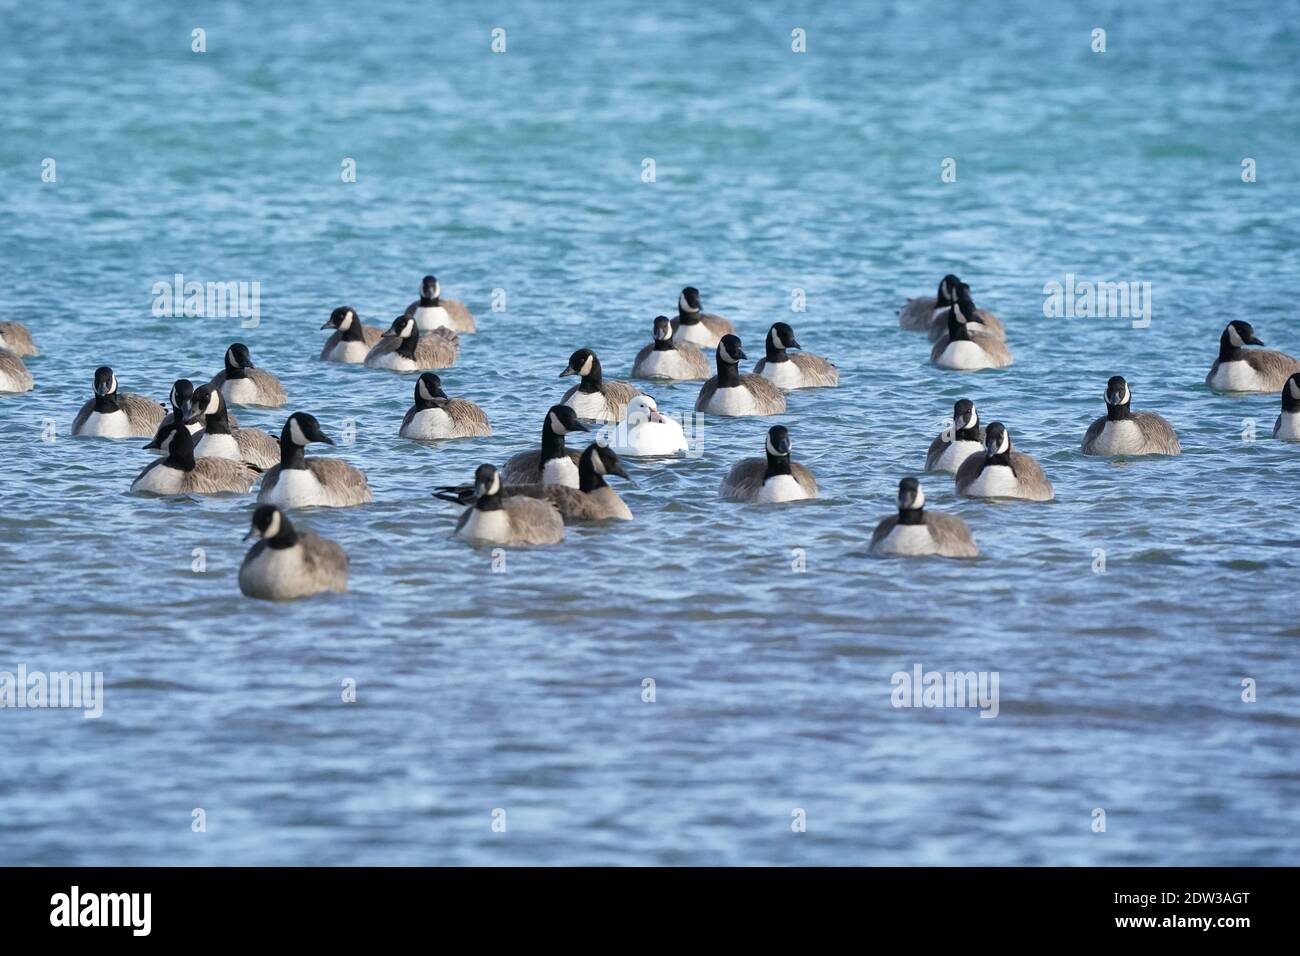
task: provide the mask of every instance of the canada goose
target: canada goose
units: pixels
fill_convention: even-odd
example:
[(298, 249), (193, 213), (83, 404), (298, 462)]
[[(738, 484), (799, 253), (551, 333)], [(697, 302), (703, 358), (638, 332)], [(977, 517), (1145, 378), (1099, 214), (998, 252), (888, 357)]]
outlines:
[(912, 331), (928, 331), (935, 318), (945, 316), (949, 306), (956, 301), (959, 289), (964, 284), (954, 275), (950, 274), (943, 277), (940, 283), (935, 297), (922, 297), (910, 299), (900, 311), (900, 329)]
[(322, 325), (320, 329), (336, 329), (323, 346), (319, 360), (353, 364), (363, 364), (369, 352), (380, 340), (383, 333), (381, 329), (363, 325), (351, 307), (343, 306), (333, 310), (328, 321)]
[(769, 429), (766, 441), (766, 458), (747, 458), (735, 464), (723, 481), (719, 491), (720, 497), (753, 503), (779, 503), (818, 497), (818, 486), (810, 469), (790, 459), (791, 443), (786, 426), (776, 425)]
[(461, 302), (441, 297), (439, 283), (436, 277), (429, 275), (422, 278), (420, 299), (408, 306), (405, 313), (415, 319), (421, 332), (430, 332), (440, 327), (459, 333), (476, 333), (476, 323), (468, 308)]
[(305, 458), (304, 447), (311, 442), (335, 443), (322, 432), (318, 420), (307, 413), (297, 412), (287, 418), (280, 437), (280, 463), (264, 473), (258, 495), (259, 503), (276, 505), (284, 509), (314, 506), (344, 507), (369, 503), (374, 498), (365, 476), (361, 471), (341, 460), (330, 458)]
[(28, 329), (21, 323), (5, 321), (0, 323), (0, 349), (8, 350), (20, 358), (36, 356), (40, 354)]
[(741, 346), (741, 340), (733, 334), (727, 334), (719, 341), (716, 351), (717, 374), (704, 384), (697, 398), (695, 410), (725, 416), (761, 416), (785, 413), (786, 400), (782, 391), (762, 376), (752, 373), (741, 374), (738, 369), (738, 362), (747, 357)]
[(517, 453), (505, 462), (502, 471), (502, 482), (513, 485), (534, 483), (559, 484), (579, 488), (578, 452), (566, 449), (564, 436), (573, 431), (590, 431), (579, 419), (573, 409), (565, 404), (550, 407), (544, 418), (540, 450)]
[(269, 600), (292, 600), (324, 592), (346, 592), (350, 563), (344, 549), (335, 542), (309, 532), (298, 532), (285, 514), (273, 505), (260, 505), (254, 512), (249, 533), (243, 539), (259, 538), (245, 556), (239, 571), (239, 588), (248, 597)]
[(1155, 413), (1130, 411), (1131, 393), (1126, 380), (1119, 375), (1109, 378), (1105, 395), (1107, 414), (1095, 420), (1088, 428), (1082, 443), (1082, 454), (1094, 456), (1180, 455), (1180, 443), (1173, 428), (1165, 419)]
[(609, 430), (608, 444), (617, 455), (629, 457), (651, 457), (675, 455), (690, 449), (682, 425), (677, 421), (660, 413), (656, 402), (652, 397), (643, 394), (634, 397), (628, 404), (624, 421)]
[(151, 438), (163, 420), (166, 413), (163, 405), (134, 393), (119, 392), (117, 378), (110, 367), (99, 367), (94, 374), (94, 397), (83, 405), (73, 422), (71, 433), (76, 436), (89, 436), (115, 438)]
[(1219, 353), (1206, 378), (1207, 385), (1214, 390), (1224, 392), (1260, 392), (1277, 393), (1291, 374), (1300, 371), (1300, 361), (1284, 353), (1273, 350), (1247, 351), (1245, 345), (1265, 345), (1256, 336), (1253, 327), (1247, 322), (1234, 320), (1227, 325), (1221, 335)]
[[(995, 314), (985, 309), (977, 307), (970, 297), (968, 284), (962, 283), (958, 288), (957, 303), (962, 306), (964, 313), (978, 323), (978, 330), (999, 340), (1005, 341), (1006, 335), (1004, 326)], [(947, 309), (935, 314), (928, 331), (929, 340), (934, 342), (944, 337), (947, 333)]]
[(833, 364), (818, 356), (804, 353), (793, 355), (788, 354), (787, 349), (801, 349), (791, 326), (783, 322), (777, 322), (771, 326), (765, 343), (766, 355), (755, 366), (754, 371), (784, 390), (834, 386), (838, 385), (838, 370)]
[(456, 334), (444, 328), (437, 328), (425, 335), (421, 333), (415, 320), (411, 316), (403, 315), (396, 318), (389, 329), (383, 332), (380, 340), (365, 357), (364, 363), (366, 367), (387, 369), (402, 373), (431, 369), (447, 368), (454, 365), (458, 355), (459, 341)]
[(440, 376), (431, 372), (424, 372), (417, 379), (414, 392), (414, 404), (406, 413), (399, 432), (400, 437), (417, 440), (430, 440), (490, 436), (492, 431), (488, 418), (478, 405), (465, 399), (451, 398), (443, 391)]
[(0, 393), (19, 393), (29, 391), (33, 388), (34, 381), (21, 358), (12, 350), (5, 348), (0, 348)]
[(905, 556), (934, 555), (946, 557), (965, 558), (978, 556), (978, 550), (969, 528), (961, 518), (953, 515), (924, 511), (925, 495), (916, 477), (907, 477), (900, 482), (898, 494), (898, 513), (881, 520), (873, 534), (869, 550), (872, 554)]
[[(504, 486), (502, 492), (506, 499), (521, 496), (547, 501), (559, 511), (565, 524), (581, 521), (630, 520), (634, 517), (627, 505), (605, 480), (608, 475), (628, 476), (619, 461), (617, 454), (610, 449), (593, 442), (582, 453), (579, 460), (580, 486), (576, 489), (564, 485), (536, 483)], [(439, 487), (434, 496), (468, 505), (473, 503), (478, 489), (474, 486)]]
[(185, 420), (187, 425), (202, 423), (202, 437), (196, 436), (195, 453), (196, 458), (212, 457), (243, 462), (257, 471), (264, 471), (280, 462), (280, 450), (276, 438), (264, 430), (253, 428), (240, 428), (233, 424), (221, 392), (207, 383), (194, 390), (191, 401), (187, 404), (188, 414)]
[(695, 287), (689, 286), (684, 288), (679, 296), (677, 316), (672, 320), (675, 341), (703, 348), (714, 348), (725, 334), (734, 334), (734, 328), (731, 322), (720, 316), (702, 311), (699, 292)]
[(1275, 438), (1290, 441), (1300, 441), (1300, 371), (1290, 377), (1281, 392), (1282, 411), (1275, 423), (1273, 434)]
[(676, 342), (672, 323), (664, 316), (656, 316), (653, 323), (654, 341), (642, 348), (636, 357), (631, 374), (635, 378), (676, 380), (680, 381), (703, 380), (709, 377), (709, 365), (705, 356), (697, 347), (685, 342)]
[(957, 370), (974, 370), (1008, 367), (1014, 362), (1004, 342), (978, 329), (979, 319), (970, 317), (975, 314), (958, 302), (949, 307), (947, 321), (948, 333), (937, 341), (931, 351), (931, 361), (941, 367)]
[(165, 454), (145, 467), (134, 480), (130, 489), (131, 493), (166, 496), (186, 494), (209, 495), (227, 493), (249, 493), (258, 477), (256, 473), (241, 462), (217, 458), (195, 458), (193, 440), (188, 430), (181, 424), (174, 423), (160, 431), (147, 448), (159, 447)]
[(531, 545), (560, 543), (564, 536), (564, 523), (560, 512), (548, 501), (523, 495), (504, 496), (502, 477), (494, 466), (483, 463), (475, 471), (475, 503), (466, 509), (457, 522), (455, 534), (478, 543), (505, 545)]
[(978, 413), (973, 403), (967, 399), (960, 399), (954, 404), (952, 426), (933, 440), (927, 453), (926, 470), (944, 472), (955, 474), (966, 459), (972, 454), (982, 451), (984, 446), (985, 430), (979, 423)]
[(225, 369), (212, 378), (210, 384), (221, 391), (228, 404), (233, 405), (272, 407), (283, 406), (287, 401), (286, 394), (279, 380), (274, 375), (254, 366), (247, 347), (241, 343), (234, 343), (226, 350), (224, 358)]
[(993, 422), (987, 428), (985, 436), (985, 450), (969, 456), (958, 470), (955, 480), (957, 493), (970, 497), (1015, 498), (1039, 501), (1045, 501), (1054, 499), (1054, 489), (1038, 464), (1032, 457), (1012, 450), (1009, 434), (1000, 422)]
[(596, 421), (615, 422), (620, 421), (631, 398), (640, 393), (634, 386), (622, 381), (603, 381), (600, 361), (594, 352), (585, 347), (573, 353), (560, 377), (580, 375), (580, 382), (565, 393), (560, 403), (572, 407), (579, 418)]

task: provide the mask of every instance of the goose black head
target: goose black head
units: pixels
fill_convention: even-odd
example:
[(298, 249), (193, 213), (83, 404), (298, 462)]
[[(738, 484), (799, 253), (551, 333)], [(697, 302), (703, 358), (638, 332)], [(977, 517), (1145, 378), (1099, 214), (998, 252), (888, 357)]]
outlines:
[(234, 343), (227, 350), (225, 354), (225, 362), (227, 370), (237, 369), (239, 370), (256, 368), (252, 361), (247, 346), (241, 343)]
[(1221, 336), (1221, 352), (1226, 351), (1235, 352), (1246, 345), (1252, 345), (1263, 346), (1265, 343), (1257, 337), (1251, 324), (1241, 320), (1233, 320), (1225, 328)]
[(187, 410), (183, 419), (186, 424), (190, 424), (208, 416), (218, 415), (223, 409), (224, 400), (219, 390), (214, 388), (209, 384), (204, 384), (193, 390), (192, 397), (187, 404)]
[(499, 498), (502, 488), (502, 483), (498, 470), (492, 464), (482, 464), (475, 470), (474, 488), (477, 501), (477, 507), (484, 508), (485, 505), (495, 502), (499, 508)]
[(788, 323), (778, 322), (772, 325), (769, 334), (769, 343), (781, 350), (788, 349), (802, 349), (795, 337), (794, 331)]
[(1131, 401), (1131, 393), (1125, 378), (1119, 375), (1111, 377), (1108, 381), (1105, 396), (1106, 404), (1110, 407), (1120, 407), (1127, 408)]
[(665, 350), (673, 348), (673, 340), (674, 332), (670, 320), (665, 316), (660, 315), (655, 317), (653, 321), (653, 327), (654, 345), (656, 350)]
[(440, 284), (435, 276), (431, 275), (425, 275), (421, 282), (421, 300), (436, 302), (440, 296)]
[(593, 441), (582, 453), (579, 459), (579, 474), (580, 490), (589, 492), (605, 484), (604, 478), (609, 475), (615, 475), (625, 478), (629, 478), (617, 455), (609, 447)]
[(900, 514), (907, 512), (918, 512), (922, 510), (925, 504), (925, 497), (924, 492), (917, 478), (910, 476), (900, 480), (897, 499)]
[(117, 392), (118, 384), (112, 368), (105, 366), (97, 369), (94, 374), (93, 383), (94, 395), (102, 397), (112, 395)]
[(188, 417), (190, 405), (196, 389), (190, 379), (179, 379), (174, 382), (169, 394), (169, 403), (176, 414)]
[(164, 462), (168, 465), (188, 471), (195, 468), (193, 440), (189, 431), (179, 420), (161, 425), (151, 442), (143, 448), (147, 450), (156, 450), (165, 456)]
[(959, 292), (963, 285), (962, 281), (955, 275), (950, 274), (943, 277), (939, 285), (936, 297), (936, 303), (938, 307), (944, 307), (952, 304), (957, 299)]
[(317, 419), (308, 413), (294, 412), (286, 421), (282, 429), (281, 438), (282, 448), (286, 443), (300, 449), (311, 443), (323, 443), (333, 445), (334, 441), (324, 434)]
[(999, 422), (993, 422), (988, 425), (986, 430), (985, 443), (986, 464), (1008, 464), (1011, 448), (1010, 436), (1003, 424)]
[(250, 531), (243, 537), (244, 541), (257, 537), (267, 541), (271, 547), (287, 547), (296, 542), (296, 535), (289, 519), (280, 509), (272, 505), (261, 505), (254, 511), (250, 523)]
[(1300, 412), (1300, 372), (1291, 375), (1282, 390), (1282, 404), (1283, 410), (1289, 413)]
[(428, 404), (449, 398), (442, 387), (440, 376), (431, 372), (423, 372), (417, 380), (415, 387), (415, 403), (420, 404)]
[(562, 405), (553, 405), (547, 412), (543, 430), (553, 435), (562, 436), (574, 431), (590, 431), (588, 427), (580, 421), (572, 406)]
[(957, 301), (950, 305), (947, 320), (949, 341), (962, 341), (971, 339), (970, 323), (978, 321), (973, 312), (964, 308), (961, 302)]
[(768, 456), (778, 458), (788, 458), (791, 453), (792, 445), (788, 430), (785, 426), (775, 425), (770, 428), (766, 440), (766, 451)]
[[(975, 405), (971, 400), (963, 398), (955, 402), (953, 410), (953, 427), (959, 440), (976, 440), (979, 419)], [(974, 431), (976, 434), (969, 434)]]
[(357, 321), (355, 310), (348, 306), (342, 306), (333, 310), (328, 320), (320, 328), (327, 329), (332, 328), (341, 331), (345, 331)]
[(717, 358), (719, 363), (725, 363), (731, 365), (735, 365), (748, 357), (743, 350), (741, 340), (738, 336), (728, 333), (721, 338), (717, 347)]
[(413, 317), (404, 314), (397, 317), (388, 329), (383, 332), (381, 337), (386, 338), (396, 337), (404, 340), (414, 337), (418, 338), (418, 327)]
[(565, 369), (560, 373), (560, 377), (577, 375), (585, 379), (594, 376), (600, 376), (600, 363), (595, 353), (586, 347), (573, 352)]
[(679, 313), (699, 313), (701, 309), (700, 294), (698, 289), (692, 286), (686, 286), (681, 292), (678, 305)]

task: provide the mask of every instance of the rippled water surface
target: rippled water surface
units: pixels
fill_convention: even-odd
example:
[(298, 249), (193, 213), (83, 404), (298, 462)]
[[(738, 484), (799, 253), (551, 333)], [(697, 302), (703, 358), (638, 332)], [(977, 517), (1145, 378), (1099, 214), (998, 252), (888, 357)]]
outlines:
[[(0, 669), (103, 671), (103, 718), (62, 710), (0, 710), (0, 863), (1296, 864), (1300, 847), (1296, 494), (1300, 449), (1269, 440), (1276, 397), (1214, 397), (1202, 384), (1226, 319), (1248, 318), (1268, 344), (1300, 355), (1294, 288), (1300, 266), (1297, 20), (1272, 4), (873, 4), (522, 3), (506, 8), (376, 2), (359, 5), (91, 5), (75, 11), (2, 4), (0, 318), (27, 322), (41, 345), (34, 392), (0, 401)], [(792, 321), (804, 346), (841, 366), (841, 388), (793, 394), (783, 421), (824, 489), (819, 501), (773, 510), (719, 502), (715, 490), (733, 460), (761, 452), (766, 420), (709, 420), (701, 459), (633, 465), (630, 526), (571, 529), (562, 547), (512, 551), (497, 574), (490, 554), (449, 539), (455, 515), (429, 491), (534, 443), (570, 351), (589, 344), (619, 377), (686, 283), (736, 323), (753, 358), (771, 321)], [(373, 506), (295, 516), (345, 546), (353, 562), (350, 593), (280, 606), (242, 599), (236, 580), (251, 499), (141, 500), (125, 493), (147, 456), (135, 441), (70, 440), (67, 430), (99, 364), (113, 365), (124, 387), (162, 399), (175, 377), (208, 378), (236, 339), (333, 435), (376, 490)], [(942, 475), (925, 478), (930, 505), (965, 517), (984, 551), (976, 562), (882, 561), (865, 555), (870, 532), (958, 397), (969, 396), (1045, 466), (1059, 494), (1050, 505), (958, 501)], [(396, 438), (411, 379), (316, 361), (330, 309), (344, 303), (386, 325), (431, 270), (481, 321), (445, 383), (490, 413), (494, 437), (427, 447)], [(923, 336), (897, 329), (897, 307), (955, 270), (1006, 323), (1015, 366), (968, 376), (935, 370)], [(1180, 431), (1181, 459), (1116, 462), (1082, 458), (1078, 444), (1115, 372)], [(1000, 714), (891, 707), (891, 674), (914, 667), (999, 672)], [(1043, 318), (1043, 284), (1066, 276), (1152, 283), (1153, 321)], [(194, 280), (261, 282), (261, 322), (153, 317), (150, 288), (179, 272)], [(697, 385), (654, 388), (662, 408), (688, 410)], [(278, 431), (285, 412), (244, 410), (242, 422)], [(943, 158), (958, 160), (957, 182), (939, 181)], [(807, 30), (807, 53), (791, 53), (792, 29)], [(1106, 53), (1089, 50), (1093, 28), (1107, 29)], [(206, 29), (207, 53), (190, 52), (194, 28)]]

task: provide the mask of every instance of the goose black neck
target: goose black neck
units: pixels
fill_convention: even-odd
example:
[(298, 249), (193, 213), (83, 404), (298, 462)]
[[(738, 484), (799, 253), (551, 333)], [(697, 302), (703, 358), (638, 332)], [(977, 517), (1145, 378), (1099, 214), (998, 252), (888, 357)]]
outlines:
[(900, 508), (898, 516), (898, 525), (920, 525), (925, 524), (924, 512), (923, 508)]
[(100, 414), (109, 414), (120, 410), (118, 395), (117, 391), (105, 395), (96, 394), (94, 400), (94, 411)]
[(719, 357), (717, 361), (717, 372), (718, 388), (738, 387), (741, 383), (738, 363), (728, 362)]
[(480, 495), (475, 504), (475, 508), (481, 511), (491, 511), (503, 509), (503, 495), (499, 490), (497, 493), (489, 495)]
[(402, 339), (396, 351), (405, 358), (414, 361), (419, 338), (419, 333), (418, 328), (412, 323), (410, 334)]
[(417, 411), (421, 411), (433, 408), (440, 408), (445, 406), (449, 400), (447, 396), (440, 391), (440, 393), (431, 397), (427, 398), (417, 393), (414, 404)]
[(286, 433), (280, 437), (281, 469), (305, 469), (305, 448), (294, 443)]
[(205, 415), (204, 427), (207, 434), (232, 434), (227, 410), (223, 403), (216, 413)]
[(767, 465), (765, 473), (765, 481), (774, 477), (792, 474), (790, 455), (774, 455), (768, 451), (767, 456)]
[(542, 434), (540, 463), (544, 466), (547, 461), (564, 457), (566, 453), (565, 436), (554, 432), (549, 428), (549, 415), (548, 422), (543, 428)]
[(275, 536), (266, 540), (269, 547), (279, 550), (291, 547), (298, 543), (298, 534), (291, 523), (285, 515), (281, 514), (280, 519), (280, 526)]
[(606, 487), (607, 483), (601, 475), (597, 474), (589, 459), (580, 460), (579, 475), (579, 487), (582, 492), (587, 493), (593, 492), (602, 487)]
[(673, 340), (672, 334), (663, 339), (655, 339), (653, 346), (653, 351), (667, 351), (674, 350), (675, 346)]
[(363, 328), (359, 320), (354, 316), (346, 328), (339, 330), (341, 339), (345, 341), (364, 341), (364, 333)]
[(770, 333), (766, 341), (766, 362), (769, 364), (790, 361), (786, 349), (774, 343), (773, 337)]
[(968, 428), (959, 428), (954, 431), (954, 441), (979, 441), (978, 424)]
[(968, 323), (959, 323), (951, 313), (948, 319), (948, 329), (949, 341), (969, 341), (971, 338)]
[(679, 304), (678, 315), (679, 324), (690, 325), (699, 324), (700, 320), (701, 311), (687, 311), (682, 309)]
[(1226, 331), (1221, 337), (1219, 356), (1219, 362), (1239, 361), (1243, 359), (1245, 350), (1239, 346), (1233, 346)]
[(1108, 404), (1107, 409), (1107, 417), (1109, 421), (1121, 421), (1131, 417), (1130, 410), (1130, 403), (1123, 403), (1125, 404), (1113, 405)]
[(1282, 396), (1282, 407), (1284, 412), (1291, 413), (1300, 412), (1300, 398), (1291, 396), (1290, 386), (1283, 387)]
[(225, 364), (226, 378), (229, 380), (242, 379), (247, 377), (247, 370), (234, 364), (227, 357)]
[(583, 376), (578, 387), (578, 391), (584, 393), (595, 393), (600, 391), (602, 386), (602, 370), (599, 361), (593, 357), (591, 361), (591, 368), (587, 375)]
[(1007, 451), (992, 455), (987, 454), (984, 463), (984, 467), (998, 465), (1011, 467), (1011, 455), (1009, 450)]
[(178, 469), (188, 472), (195, 468), (195, 459), (192, 445), (188, 444), (184, 447), (178, 447), (179, 443), (177, 439), (173, 438), (166, 461), (169, 466)]
[(440, 297), (427, 297), (422, 294), (418, 304), (422, 308), (432, 308), (440, 306)]

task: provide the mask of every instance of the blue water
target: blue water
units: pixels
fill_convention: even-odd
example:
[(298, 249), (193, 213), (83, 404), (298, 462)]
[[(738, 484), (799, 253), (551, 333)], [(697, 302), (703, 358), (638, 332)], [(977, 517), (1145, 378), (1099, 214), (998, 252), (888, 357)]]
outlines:
[[(1269, 439), (1277, 398), (1213, 396), (1202, 383), (1227, 319), (1248, 318), (1268, 345), (1297, 354), (1300, 33), (1294, 5), (958, 3), (819, 4), (551, 3), (157, 5), (127, 1), (57, 9), (0, 2), (1, 318), (28, 323), (41, 347), (34, 392), (0, 400), (0, 669), (103, 671), (105, 712), (0, 709), (0, 864), (1280, 864), (1300, 862), (1300, 669), (1295, 508), (1300, 449)], [(455, 513), (428, 492), (534, 443), (570, 351), (590, 344), (618, 377), (686, 283), (735, 322), (753, 358), (771, 321), (792, 321), (804, 346), (841, 366), (841, 388), (792, 394), (784, 423), (824, 490), (818, 502), (776, 510), (718, 502), (715, 489), (732, 461), (761, 452), (766, 420), (709, 420), (701, 459), (632, 466), (630, 526), (571, 529), (562, 547), (510, 551), (505, 572), (449, 535)], [(125, 493), (147, 456), (138, 444), (68, 438), (96, 365), (112, 364), (123, 387), (163, 399), (175, 377), (208, 378), (237, 339), (339, 440), (352, 419), (356, 441), (333, 451), (366, 470), (375, 504), (295, 517), (346, 546), (353, 565), (350, 593), (279, 606), (241, 598), (235, 581), (251, 499), (143, 500)], [(1058, 490), (1054, 504), (991, 504), (956, 499), (942, 475), (924, 479), (931, 507), (963, 515), (984, 551), (977, 562), (883, 561), (865, 555), (871, 530), (962, 395), (1040, 460)], [(319, 364), (320, 322), (346, 302), (373, 325), (391, 322), (431, 270), (481, 321), (445, 384), (488, 410), (495, 437), (428, 448), (395, 437), (413, 382), (384, 372)], [(1017, 364), (1003, 372), (948, 374), (927, 364), (928, 342), (896, 327), (898, 306), (954, 270), (1005, 323)], [(1078, 444), (1114, 373), (1180, 431), (1182, 458), (1120, 463), (1081, 457)], [(1044, 318), (1042, 287), (1065, 276), (1152, 283), (1152, 321)], [(262, 322), (153, 316), (151, 286), (178, 273), (199, 281), (260, 281)], [(1001, 711), (893, 708), (891, 674), (924, 669), (998, 671)], [(653, 388), (664, 409), (688, 410), (697, 385)], [(241, 421), (278, 431), (285, 412), (242, 410)], [(791, 29), (807, 30), (807, 53), (791, 53)], [(507, 52), (490, 52), (492, 28), (506, 29)], [(190, 52), (193, 28), (206, 29), (207, 53)], [(1107, 52), (1090, 51), (1093, 28), (1107, 29)], [(957, 182), (940, 182), (943, 159), (957, 159)], [(1259, 441), (1242, 441), (1243, 418), (1259, 422)]]

